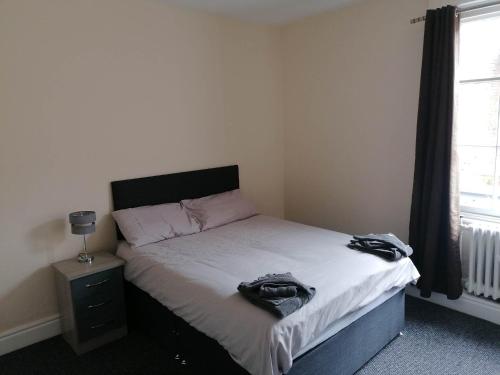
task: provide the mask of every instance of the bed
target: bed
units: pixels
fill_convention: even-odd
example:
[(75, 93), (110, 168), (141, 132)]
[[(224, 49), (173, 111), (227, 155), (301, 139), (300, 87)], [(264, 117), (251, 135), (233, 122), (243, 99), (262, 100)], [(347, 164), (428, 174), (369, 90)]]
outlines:
[[(351, 236), (261, 215), (206, 231), (135, 248), (120, 240), (118, 255), (126, 260), (125, 272), (127, 309), (130, 324), (145, 330), (167, 345), (172, 346), (191, 365), (211, 373), (238, 374), (352, 374), (395, 337), (404, 327), (404, 286), (418, 277), (418, 273), (409, 259), (390, 262), (349, 249), (345, 245)], [(218, 168), (112, 182), (114, 210), (147, 205), (175, 202), (233, 190), (239, 188), (238, 166)], [(235, 290), (239, 282), (252, 280), (264, 273), (290, 271), (303, 282), (317, 287), (316, 297), (300, 310), (281, 320), (247, 302)], [(119, 240), (124, 238), (117, 227)]]

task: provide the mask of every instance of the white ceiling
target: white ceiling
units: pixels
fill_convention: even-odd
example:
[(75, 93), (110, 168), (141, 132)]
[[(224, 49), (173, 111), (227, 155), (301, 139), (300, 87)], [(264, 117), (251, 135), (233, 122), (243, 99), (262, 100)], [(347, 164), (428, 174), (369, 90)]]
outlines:
[(337, 9), (362, 0), (164, 0), (168, 2), (187, 6), (193, 8), (231, 16), (261, 23), (270, 24), (283, 24), (304, 17), (325, 11)]

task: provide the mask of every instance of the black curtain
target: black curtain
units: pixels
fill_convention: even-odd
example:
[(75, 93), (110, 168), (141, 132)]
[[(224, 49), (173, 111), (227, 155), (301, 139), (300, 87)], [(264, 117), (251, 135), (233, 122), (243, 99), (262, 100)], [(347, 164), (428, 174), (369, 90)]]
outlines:
[(432, 291), (443, 293), (450, 299), (457, 299), (462, 294), (459, 242), (459, 199), (453, 123), (454, 123), (454, 95), (458, 24), (455, 7), (449, 6), (434, 10), (428, 10), (426, 16), (418, 114), (414, 178), (409, 241), (414, 250), (413, 260), (422, 275), (418, 283), (422, 297), (429, 297)]

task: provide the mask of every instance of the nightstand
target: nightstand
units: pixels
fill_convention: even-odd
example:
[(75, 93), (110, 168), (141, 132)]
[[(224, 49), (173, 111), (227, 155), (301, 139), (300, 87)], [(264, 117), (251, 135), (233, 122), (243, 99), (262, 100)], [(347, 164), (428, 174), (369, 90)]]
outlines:
[(79, 263), (76, 258), (52, 264), (56, 272), (56, 283), (59, 307), (61, 317), (63, 336), (78, 355), (121, 337), (127, 334), (123, 285), (123, 260), (107, 252), (92, 253), (96, 257), (92, 263)]

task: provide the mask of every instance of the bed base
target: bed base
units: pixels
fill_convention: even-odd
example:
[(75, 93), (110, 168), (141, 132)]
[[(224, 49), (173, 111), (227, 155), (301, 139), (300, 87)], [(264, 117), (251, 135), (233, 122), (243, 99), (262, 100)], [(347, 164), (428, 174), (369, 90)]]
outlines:
[[(307, 352), (295, 360), (289, 375), (319, 375), (323, 374), (348, 375), (353, 374), (390, 342), (399, 335), (404, 326), (404, 289), (391, 298), (358, 319), (321, 344)], [(249, 373), (234, 362), (226, 351), (214, 340), (195, 329), (183, 320), (175, 315), (159, 302), (130, 282), (126, 282), (125, 286), (128, 322), (131, 329), (139, 329), (154, 338), (159, 344), (168, 348), (170, 352), (186, 365), (188, 372), (191, 368), (194, 373), (212, 373), (237, 375)]]

